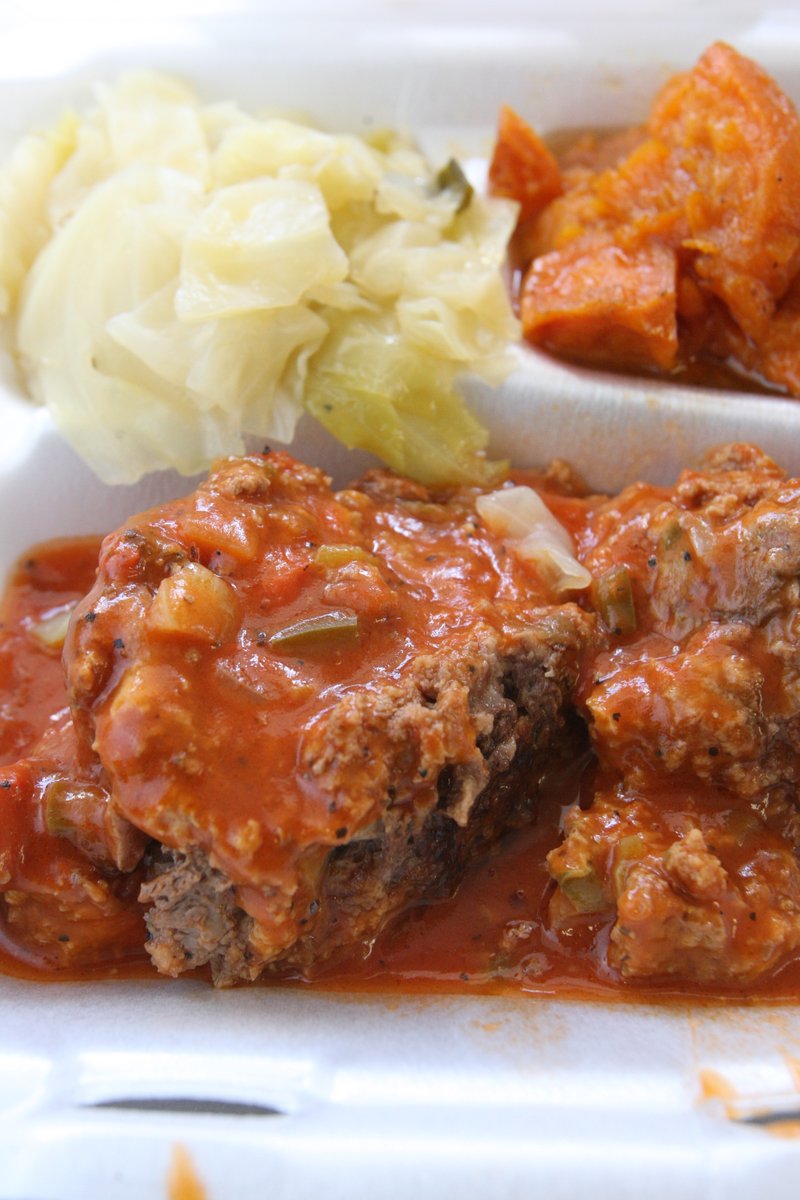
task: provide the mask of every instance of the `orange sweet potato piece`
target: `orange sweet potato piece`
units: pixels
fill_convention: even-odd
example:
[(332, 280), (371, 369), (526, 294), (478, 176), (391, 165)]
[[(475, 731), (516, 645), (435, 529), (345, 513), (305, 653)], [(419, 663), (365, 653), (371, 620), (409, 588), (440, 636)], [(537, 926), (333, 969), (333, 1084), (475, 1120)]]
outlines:
[(759, 376), (764, 380), (786, 390), (794, 396), (800, 396), (800, 277), (796, 277), (774, 315), (764, 336), (757, 342), (744, 337), (736, 327), (729, 335), (727, 348), (728, 354), (736, 359), (749, 371)]
[(614, 129), (609, 132), (585, 132), (576, 138), (574, 133), (564, 132), (555, 138), (556, 145), (550, 142), (556, 156), (565, 190), (582, 177), (616, 167), (635, 150), (648, 135), (644, 126), (634, 126), (623, 129)]
[(674, 252), (656, 241), (632, 254), (619, 247), (609, 236), (586, 236), (563, 249), (539, 258), (533, 263), (525, 279), (521, 300), (521, 318), (526, 338), (558, 354), (596, 364), (668, 370), (675, 364), (678, 346), (676, 318), (676, 264)]
[(792, 105), (760, 67), (721, 42), (707, 49), (694, 69), (667, 84), (654, 104), (649, 123), (649, 134), (671, 148), (670, 176), (674, 184), (688, 185), (685, 206), (688, 229), (682, 245), (697, 252), (693, 269), (727, 305), (743, 332), (757, 338), (763, 334), (776, 305), (800, 266), (800, 122)]
[(504, 105), (500, 114), (497, 140), (489, 169), (489, 194), (515, 200), (521, 205), (519, 224), (524, 223), (546, 206), (561, 190), (561, 173), (555, 157), (540, 138), (514, 110)]
[(744, 368), (800, 395), (800, 281), (800, 200), (800, 121), (792, 105), (760, 67), (721, 42), (710, 46), (693, 69), (671, 80), (656, 99), (646, 130), (635, 129), (610, 142), (587, 138), (562, 165), (562, 190), (524, 229), (516, 244), (533, 260), (523, 281), (521, 313), (525, 337), (564, 356), (624, 368), (673, 368), (680, 350), (685, 361), (698, 356), (738, 360)]
[(536, 221), (527, 242), (539, 254), (562, 248), (591, 231), (612, 233), (630, 254), (648, 238), (656, 236), (676, 245), (685, 231), (682, 199), (668, 178), (669, 149), (653, 138), (639, 143), (617, 166), (582, 180), (551, 203)]

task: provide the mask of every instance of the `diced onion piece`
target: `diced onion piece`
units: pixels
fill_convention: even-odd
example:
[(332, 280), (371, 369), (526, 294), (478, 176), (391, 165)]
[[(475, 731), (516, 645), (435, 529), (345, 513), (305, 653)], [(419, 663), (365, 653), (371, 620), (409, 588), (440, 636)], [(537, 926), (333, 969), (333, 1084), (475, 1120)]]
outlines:
[(592, 583), (592, 575), (575, 557), (572, 540), (568, 532), (557, 520), (534, 490), (526, 486), (516, 486), (479, 496), (476, 501), (477, 511), (490, 530), (507, 541), (510, 550), (520, 559), (535, 565), (545, 574), (555, 593), (584, 590)]
[(51, 611), (31, 625), (31, 633), (46, 649), (59, 650), (63, 647), (71, 617), (75, 607), (75, 603), (70, 603)]
[(547, 532), (552, 540), (569, 552), (573, 551), (572, 541), (566, 530), (554, 517), (536, 492), (528, 486), (510, 486), (477, 498), (476, 505), (479, 514), (491, 531), (500, 536), (513, 540), (520, 540), (540, 531)]
[(221, 645), (230, 638), (238, 626), (238, 606), (234, 592), (228, 583), (199, 563), (187, 563), (161, 582), (148, 613), (147, 621), (149, 632), (164, 636)]
[(622, 564), (611, 568), (592, 583), (591, 599), (607, 629), (617, 635), (629, 635), (636, 631), (637, 623), (635, 604), (630, 573), (627, 567)]
[(628, 875), (632, 867), (645, 856), (647, 850), (643, 836), (639, 834), (633, 834), (622, 838), (616, 846), (613, 858), (613, 868), (612, 875), (615, 893), (619, 895), (625, 888)]

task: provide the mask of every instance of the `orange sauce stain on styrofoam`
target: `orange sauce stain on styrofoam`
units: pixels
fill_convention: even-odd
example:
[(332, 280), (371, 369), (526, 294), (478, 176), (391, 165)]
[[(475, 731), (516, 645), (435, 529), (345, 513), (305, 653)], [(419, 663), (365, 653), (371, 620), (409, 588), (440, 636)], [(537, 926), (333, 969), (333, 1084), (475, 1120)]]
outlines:
[(797, 1091), (800, 1091), (800, 1060), (790, 1055), (784, 1051), (782, 1055), (788, 1071), (792, 1080), (793, 1085)]
[(196, 1171), (192, 1160), (186, 1148), (180, 1144), (174, 1144), (167, 1179), (167, 1200), (208, 1200), (208, 1194)]
[(701, 1103), (717, 1100), (724, 1102), (727, 1115), (731, 1115), (728, 1106), (737, 1099), (737, 1094), (731, 1083), (717, 1071), (710, 1069), (701, 1069), (699, 1073), (700, 1091), (701, 1089), (700, 1099)]
[(800, 1138), (800, 1120), (794, 1119), (769, 1121), (764, 1127), (767, 1132), (774, 1136), (787, 1139), (793, 1139)]
[[(756, 1108), (749, 1109), (745, 1117), (741, 1110), (741, 1100), (732, 1084), (720, 1073), (711, 1069), (702, 1069), (699, 1073), (701, 1103), (716, 1101), (721, 1102), (726, 1117), (731, 1120), (746, 1124), (753, 1129), (758, 1129), (773, 1136), (786, 1139), (800, 1138), (800, 1118), (794, 1115), (788, 1115), (784, 1118), (772, 1112), (768, 1106), (762, 1114)], [(784, 1054), (795, 1088), (800, 1091), (800, 1061), (791, 1059)]]

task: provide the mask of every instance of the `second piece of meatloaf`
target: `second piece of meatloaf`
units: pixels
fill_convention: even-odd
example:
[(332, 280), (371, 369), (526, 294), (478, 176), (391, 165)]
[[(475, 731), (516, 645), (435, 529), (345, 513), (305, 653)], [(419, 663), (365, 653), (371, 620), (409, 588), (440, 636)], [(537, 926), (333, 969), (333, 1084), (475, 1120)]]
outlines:
[(410, 904), (451, 892), (467, 861), (506, 829), (529, 818), (545, 762), (565, 740), (565, 708), (587, 640), (596, 636), (595, 619), (571, 604), (554, 604), (544, 585), (478, 522), (474, 490), (435, 492), (377, 472), (352, 489), (334, 495), (325, 476), (278, 453), (222, 462), (194, 495), (140, 516), (105, 542), (96, 586), (76, 614), (66, 650), (70, 699), (84, 755), (100, 759), (116, 811), (150, 838), (141, 900), (148, 906), (149, 951), (159, 969), (173, 975), (208, 962), (218, 985), (254, 979), (267, 968), (294, 969), (308, 975), (333, 955), (368, 945), (387, 920)]
[(800, 479), (787, 479), (774, 462), (753, 447), (733, 445), (710, 453), (698, 469), (685, 471), (671, 490), (638, 484), (614, 498), (593, 503), (581, 542), (611, 634), (610, 646), (588, 657), (577, 700), (587, 719), (599, 765), (592, 804), (574, 808), (565, 816), (565, 840), (548, 858), (559, 887), (550, 904), (551, 922), (557, 926), (598, 911), (613, 919), (607, 960), (624, 978), (746, 985), (778, 968), (800, 945), (800, 649)]

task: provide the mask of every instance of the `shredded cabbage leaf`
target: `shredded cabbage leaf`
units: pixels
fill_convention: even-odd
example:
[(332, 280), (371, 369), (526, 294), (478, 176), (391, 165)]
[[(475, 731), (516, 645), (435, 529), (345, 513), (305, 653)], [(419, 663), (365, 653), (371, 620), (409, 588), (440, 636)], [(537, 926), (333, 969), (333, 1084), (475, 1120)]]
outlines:
[(592, 584), (592, 574), (577, 560), (572, 538), (567, 530), (549, 510), (539, 495), (530, 486), (504, 486), (499, 490), (477, 497), (476, 507), (480, 517), (491, 531), (505, 540), (511, 552), (520, 560), (536, 567), (558, 596), (585, 589)]
[(512, 367), (508, 346), (519, 334), (501, 274), (517, 206), (445, 184), (459, 172), (435, 173), (408, 141), (389, 131), (369, 139), (329, 133), (298, 121), (246, 114), (233, 103), (204, 104), (189, 86), (158, 74), (134, 74), (97, 89), (95, 106), (82, 115), (67, 114), (52, 131), (25, 137), (0, 173), (0, 314), (12, 329), (19, 365), (33, 398), (47, 406), (59, 428), (100, 477), (110, 483), (131, 483), (155, 468), (172, 467), (188, 475), (204, 469), (217, 456), (242, 452), (250, 436), (289, 442), (305, 408), (348, 446), (370, 450), (392, 468), (427, 482), (491, 483), (500, 468), (486, 459), (487, 433), (468, 410), (457, 387), (460, 374), (475, 373), (495, 385)]

